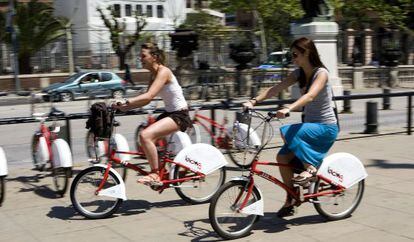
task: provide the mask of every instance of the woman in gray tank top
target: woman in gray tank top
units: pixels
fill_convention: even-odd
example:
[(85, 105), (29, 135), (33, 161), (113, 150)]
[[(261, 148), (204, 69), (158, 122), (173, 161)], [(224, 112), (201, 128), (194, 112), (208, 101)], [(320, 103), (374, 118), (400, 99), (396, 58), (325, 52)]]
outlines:
[[(280, 83), (266, 90), (255, 98), (244, 103), (244, 107), (251, 108), (258, 103), (266, 99), (276, 95), (281, 91), (298, 82), (301, 89), (302, 96), (297, 100), (291, 104), (277, 111), (276, 117), (281, 118), (285, 118), (287, 114), (293, 110), (303, 110), (304, 117), (302, 123), (282, 126), (280, 129), (282, 137), (285, 143), (278, 153), (276, 158), (279, 163), (288, 164), (292, 164), (294, 168), (279, 166), (283, 181), (288, 186), (293, 189), (293, 184), (305, 185), (314, 180), (316, 175), (317, 169), (330, 148), (333, 144), (339, 131), (332, 103), (332, 88), (329, 82), (329, 74), (326, 68), (321, 61), (317, 50), (313, 41), (307, 38), (303, 37), (296, 40), (292, 43), (291, 48), (293, 63), (299, 67), (294, 71), (284, 80)], [(290, 216), (294, 214), (296, 209), (294, 205), (296, 203), (288, 194), (284, 205), (276, 214), (280, 217)], [(294, 172), (300, 174), (294, 178)]]

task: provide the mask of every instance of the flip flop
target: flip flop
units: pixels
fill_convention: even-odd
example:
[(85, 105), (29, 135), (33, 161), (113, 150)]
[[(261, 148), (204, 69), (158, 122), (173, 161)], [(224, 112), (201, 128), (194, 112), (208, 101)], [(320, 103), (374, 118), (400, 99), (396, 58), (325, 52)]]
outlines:
[(141, 178), (137, 180), (137, 182), (148, 186), (162, 186), (163, 184), (160, 180), (156, 179), (159, 178), (158, 174), (154, 173), (152, 173), (148, 175)]

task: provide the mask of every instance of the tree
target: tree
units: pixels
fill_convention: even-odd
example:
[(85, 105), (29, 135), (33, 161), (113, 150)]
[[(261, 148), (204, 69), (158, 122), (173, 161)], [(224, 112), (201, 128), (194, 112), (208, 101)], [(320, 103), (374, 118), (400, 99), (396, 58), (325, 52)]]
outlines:
[(185, 21), (181, 26), (180, 24), (179, 29), (189, 29), (194, 31), (198, 34), (201, 39), (206, 39), (211, 36), (222, 30), (224, 26), (213, 16), (202, 10), (201, 10), (194, 13), (188, 13)]
[[(40, 2), (37, 0), (32, 0), (27, 3), (18, 2), (16, 6), (16, 14), (14, 18), (15, 29), (18, 42), (18, 57), (20, 73), (25, 74), (31, 73), (32, 70), (31, 65), (31, 57), (43, 47), (61, 37), (65, 35), (65, 29), (63, 23), (68, 22), (65, 18), (53, 16), (54, 8), (48, 4)], [(2, 37), (9, 44), (11, 44), (11, 37), (9, 33)], [(4, 14), (2, 19), (5, 19)]]
[[(260, 28), (264, 29), (266, 38), (266, 42), (270, 43), (268, 46), (268, 50), (281, 49), (290, 43), (289, 33), (290, 29), (289, 30), (290, 23), (300, 18), (304, 14), (299, 1), (295, 0), (212, 0), (211, 7), (227, 13), (235, 13), (238, 11), (252, 12), (259, 24), (256, 29), (260, 32)], [(264, 26), (259, 26), (261, 24)]]
[(136, 24), (135, 33), (131, 35), (126, 33), (126, 25), (125, 21), (121, 22), (119, 20), (116, 16), (115, 10), (110, 6), (106, 9), (110, 11), (110, 20), (105, 15), (102, 9), (98, 8), (97, 9), (105, 25), (108, 29), (110, 33), (110, 37), (112, 45), (112, 47), (119, 59), (119, 69), (123, 71), (125, 64), (126, 56), (130, 50), (136, 43), (140, 39), (141, 35), (141, 31), (143, 30), (146, 25), (145, 17), (142, 16), (135, 13)]

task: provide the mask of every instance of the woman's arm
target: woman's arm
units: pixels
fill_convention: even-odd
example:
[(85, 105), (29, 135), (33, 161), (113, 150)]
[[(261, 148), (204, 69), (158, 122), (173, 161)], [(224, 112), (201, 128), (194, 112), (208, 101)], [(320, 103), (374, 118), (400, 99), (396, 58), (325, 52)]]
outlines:
[(294, 84), (297, 80), (296, 75), (293, 74), (293, 72), (289, 74), (287, 78), (280, 83), (273, 86), (267, 89), (251, 100), (243, 105), (246, 106), (250, 105), (247, 103), (250, 103), (252, 107), (253, 106), (260, 102), (265, 100), (276, 95), (283, 90)]
[(162, 68), (157, 75), (155, 79), (151, 84), (147, 92), (132, 98), (128, 99), (128, 103), (119, 108), (121, 111), (125, 111), (136, 108), (144, 106), (151, 102), (155, 96), (159, 93), (162, 88), (170, 79), (171, 75), (171, 71), (167, 68)]

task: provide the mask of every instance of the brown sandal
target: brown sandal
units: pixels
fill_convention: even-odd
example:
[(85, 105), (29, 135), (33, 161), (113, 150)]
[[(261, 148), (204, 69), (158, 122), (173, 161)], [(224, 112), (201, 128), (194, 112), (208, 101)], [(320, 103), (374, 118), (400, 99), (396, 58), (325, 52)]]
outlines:
[[(316, 176), (317, 170), (313, 170), (308, 168), (308, 169), (304, 171), (300, 174), (292, 179), (293, 183), (300, 185), (305, 185), (309, 183), (309, 182), (313, 182), (316, 181)], [(310, 176), (305, 176), (304, 173), (309, 175)]]
[(160, 179), (159, 175), (156, 173), (151, 173), (137, 180), (137, 182), (148, 186), (162, 186), (163, 184), (161, 180)]

